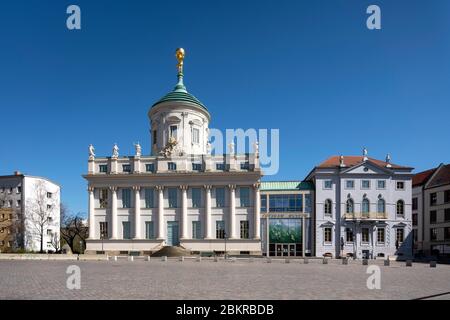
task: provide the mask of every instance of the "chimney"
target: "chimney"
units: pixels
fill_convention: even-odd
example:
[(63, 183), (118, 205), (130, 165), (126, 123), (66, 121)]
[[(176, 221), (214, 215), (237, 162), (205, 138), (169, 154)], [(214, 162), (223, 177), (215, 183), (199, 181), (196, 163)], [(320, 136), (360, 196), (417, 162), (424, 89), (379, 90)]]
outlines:
[(19, 171), (14, 171), (14, 175), (17, 176), (21, 175), (21, 172)]

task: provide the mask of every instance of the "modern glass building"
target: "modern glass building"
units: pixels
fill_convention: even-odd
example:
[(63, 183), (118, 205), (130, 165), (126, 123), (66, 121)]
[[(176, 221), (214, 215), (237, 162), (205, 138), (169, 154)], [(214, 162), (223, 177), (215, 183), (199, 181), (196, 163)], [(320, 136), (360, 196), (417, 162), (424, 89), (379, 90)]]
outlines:
[(314, 200), (313, 196), (314, 188), (313, 183), (297, 181), (270, 181), (261, 183), (261, 242), (263, 255), (270, 256), (292, 257), (295, 256), (311, 256), (313, 251), (312, 236), (313, 202)]

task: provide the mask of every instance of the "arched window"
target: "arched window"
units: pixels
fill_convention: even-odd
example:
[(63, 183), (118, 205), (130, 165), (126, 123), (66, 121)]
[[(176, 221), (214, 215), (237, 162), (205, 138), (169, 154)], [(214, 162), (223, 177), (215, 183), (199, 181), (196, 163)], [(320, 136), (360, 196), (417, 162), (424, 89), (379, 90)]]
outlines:
[(348, 199), (346, 203), (346, 213), (354, 213), (354, 203), (352, 199)]
[(404, 201), (402, 200), (398, 200), (396, 205), (396, 209), (397, 215), (404, 215)]
[(368, 214), (370, 210), (370, 203), (368, 199), (366, 198), (365, 197), (362, 201), (362, 213)]
[(324, 207), (324, 214), (327, 215), (332, 215), (332, 201), (330, 199), (326, 199), (328, 200), (325, 200)]
[(385, 213), (385, 200), (383, 199), (379, 199), (377, 205), (377, 212), (380, 213)]

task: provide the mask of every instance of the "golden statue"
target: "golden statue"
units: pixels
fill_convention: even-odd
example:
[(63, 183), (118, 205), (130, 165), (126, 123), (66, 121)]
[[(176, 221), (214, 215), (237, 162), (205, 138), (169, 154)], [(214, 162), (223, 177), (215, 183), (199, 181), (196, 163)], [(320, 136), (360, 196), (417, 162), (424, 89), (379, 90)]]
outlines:
[(178, 70), (178, 71), (181, 75), (183, 72), (183, 61), (185, 56), (185, 52), (183, 48), (178, 48), (176, 51), (176, 57), (178, 61), (178, 66), (177, 64)]

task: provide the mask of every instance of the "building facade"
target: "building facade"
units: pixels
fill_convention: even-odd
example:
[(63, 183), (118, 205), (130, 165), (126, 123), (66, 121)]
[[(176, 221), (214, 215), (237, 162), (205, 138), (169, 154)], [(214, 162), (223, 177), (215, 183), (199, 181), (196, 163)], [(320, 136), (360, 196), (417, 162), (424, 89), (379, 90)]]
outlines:
[(431, 255), (438, 256), (450, 257), (450, 164), (442, 164), (437, 167), (423, 172), (417, 173), (413, 178), (413, 195), (412, 202), (414, 233), (414, 250), (415, 254), (429, 256)]
[(365, 148), (362, 156), (332, 156), (313, 169), (306, 179), (315, 185), (315, 224), (314, 228), (316, 256), (350, 256), (358, 258), (372, 258), (392, 256), (411, 256), (412, 252), (411, 190), (412, 168), (397, 165), (390, 163), (390, 157), (386, 156), (386, 162), (367, 157), (367, 151)]
[(3, 252), (9, 252), (21, 249), (28, 251), (41, 251), (41, 237), (42, 239), (42, 251), (57, 251), (59, 247), (60, 221), (60, 187), (55, 183), (45, 178), (25, 175), (15, 171), (14, 175), (0, 176), (0, 250)]
[(177, 52), (178, 66), (178, 83), (172, 91), (151, 106), (148, 115), (151, 128), (151, 155), (143, 155), (139, 144), (135, 145), (135, 155), (119, 157), (119, 150), (116, 144), (110, 157), (96, 157), (91, 144), (89, 151), (88, 172), (84, 177), (88, 182), (89, 204), (89, 238), (87, 242), (87, 252), (129, 253), (133, 251), (146, 254), (154, 252), (165, 246), (181, 246), (192, 252), (225, 252), (232, 254), (261, 254), (260, 223), (260, 180), (262, 175), (259, 164), (257, 144), (253, 153), (236, 155), (232, 142), (227, 154), (211, 154), (211, 147), (208, 141), (210, 115), (205, 105), (188, 92), (183, 82), (183, 67), (184, 51), (180, 48)]
[(297, 181), (270, 181), (261, 183), (261, 228), (262, 250), (263, 255), (268, 256), (282, 257), (309, 256), (313, 255), (314, 250), (313, 245), (312, 229), (314, 216), (313, 209), (314, 189), (312, 183)]

